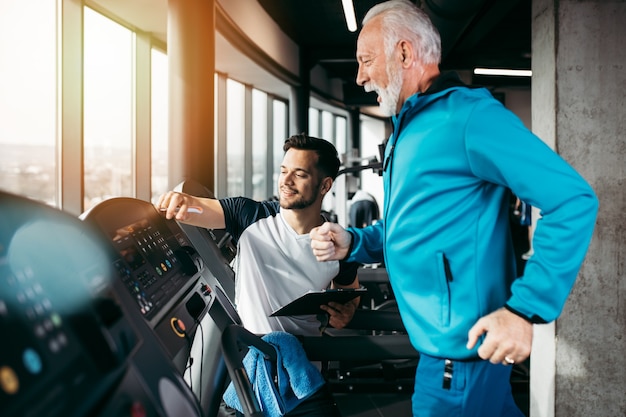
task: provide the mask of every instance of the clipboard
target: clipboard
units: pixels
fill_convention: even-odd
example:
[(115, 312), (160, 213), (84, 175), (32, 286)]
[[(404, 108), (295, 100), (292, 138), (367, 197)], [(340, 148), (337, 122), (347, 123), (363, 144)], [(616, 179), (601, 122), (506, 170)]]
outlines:
[(339, 288), (337, 289), (327, 289), (319, 291), (315, 291), (311, 290), (289, 303), (279, 308), (271, 313), (269, 317), (282, 316), (306, 315), (324, 312), (319, 307), (320, 305), (327, 304), (332, 301), (344, 304), (349, 301), (366, 293), (368, 289), (362, 288)]

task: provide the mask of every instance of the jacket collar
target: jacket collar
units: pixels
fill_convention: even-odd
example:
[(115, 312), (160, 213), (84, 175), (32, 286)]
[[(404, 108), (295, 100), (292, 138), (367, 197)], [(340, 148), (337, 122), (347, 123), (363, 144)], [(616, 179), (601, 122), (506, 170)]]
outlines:
[(435, 94), (453, 87), (467, 87), (467, 85), (463, 83), (456, 72), (451, 71), (449, 72), (445, 72), (439, 75), (429, 87), (422, 95), (428, 95)]
[(425, 92), (421, 93), (417, 93), (409, 97), (405, 102), (397, 115), (392, 116), (392, 121), (396, 131), (403, 118), (408, 114), (412, 114), (420, 110), (439, 97), (444, 92), (451, 89), (460, 88), (469, 88), (466, 84), (463, 83), (456, 72), (451, 71), (440, 74), (433, 82)]

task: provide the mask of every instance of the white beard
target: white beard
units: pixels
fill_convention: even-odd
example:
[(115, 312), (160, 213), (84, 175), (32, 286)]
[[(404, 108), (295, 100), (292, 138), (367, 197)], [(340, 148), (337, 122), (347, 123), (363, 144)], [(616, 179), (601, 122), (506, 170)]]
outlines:
[(366, 92), (375, 91), (380, 98), (380, 109), (383, 115), (388, 116), (395, 116), (398, 103), (400, 92), (402, 85), (401, 72), (397, 69), (392, 69), (390, 64), (387, 68), (387, 74), (389, 81), (387, 88), (384, 89), (372, 82), (364, 86)]

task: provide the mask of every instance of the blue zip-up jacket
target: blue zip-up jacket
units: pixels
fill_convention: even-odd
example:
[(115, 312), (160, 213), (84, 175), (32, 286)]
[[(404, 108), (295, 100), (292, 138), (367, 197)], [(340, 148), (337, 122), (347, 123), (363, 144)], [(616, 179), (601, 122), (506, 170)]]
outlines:
[[(458, 78), (442, 75), (426, 93), (413, 95), (404, 104), (399, 114), (393, 118), (394, 130), (387, 144), (383, 163), (384, 201), (383, 220), (365, 229), (352, 228), (352, 250), (348, 260), (369, 263), (384, 261), (402, 318), (414, 347), (420, 352), (433, 356), (460, 360), (477, 358), (477, 346), (471, 351), (466, 348), (469, 330), (480, 318), (503, 306), (534, 323), (551, 322), (559, 315), (574, 283), (590, 242), (598, 208), (598, 201), (591, 187), (571, 166), (526, 128), (520, 120), (483, 88), (469, 88), (461, 84)], [(509, 223), (509, 200), (511, 191), (522, 200), (541, 210), (533, 241), (534, 254), (527, 263), (523, 276), (516, 279), (515, 260)]]

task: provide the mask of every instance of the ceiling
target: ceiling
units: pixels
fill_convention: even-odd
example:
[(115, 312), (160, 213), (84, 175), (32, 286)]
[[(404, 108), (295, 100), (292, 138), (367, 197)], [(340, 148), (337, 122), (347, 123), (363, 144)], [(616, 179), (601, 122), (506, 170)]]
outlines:
[[(443, 53), (441, 68), (445, 70), (459, 70), (471, 72), (475, 67), (530, 69), (531, 61), (531, 0), (410, 0), (418, 2), (429, 15), (441, 33)], [(357, 33), (351, 33), (347, 29), (340, 0), (245, 0), (256, 1), (293, 41), (299, 45), (301, 54), (309, 60), (310, 66), (321, 65), (331, 77), (342, 81), (344, 101), (348, 107), (377, 107), (374, 94), (366, 94), (355, 82), (357, 67), (355, 56)], [(167, 0), (88, 0), (90, 4), (108, 11), (124, 21), (153, 34), (158, 39), (166, 40), (167, 12)], [(281, 94), (280, 83), (270, 77), (264, 76), (265, 72), (231, 46), (218, 34), (216, 41), (216, 52), (220, 57), (220, 71), (240, 77), (266, 91)], [(522, 77), (483, 77), (474, 76), (471, 82), (493, 88), (502, 87), (530, 87), (530, 79)], [(357, 22), (361, 22), (367, 11), (382, 0), (353, 0)]]
[[(441, 70), (472, 70), (476, 67), (530, 69), (531, 35), (531, 0), (416, 0), (429, 15), (441, 33), (443, 54)], [(375, 103), (373, 95), (366, 95), (355, 83), (357, 67), (355, 56), (357, 33), (351, 33), (347, 29), (340, 0), (257, 0), (266, 11), (301, 48), (302, 52), (307, 53), (311, 63), (323, 66), (332, 77), (337, 77), (344, 81), (344, 97), (347, 104), (357, 106)], [(517, 77), (474, 77), (473, 82), (491, 87), (531, 86), (529, 78)], [(354, 0), (355, 14), (358, 22), (362, 21), (367, 11), (382, 0)]]

